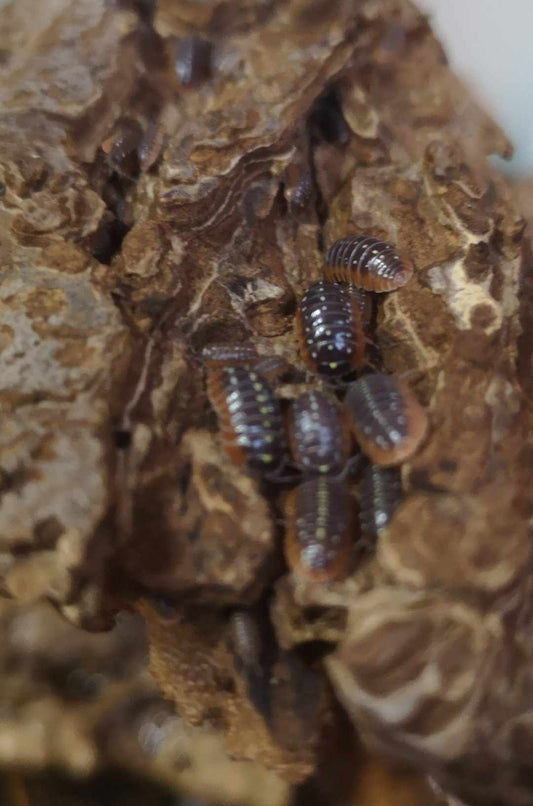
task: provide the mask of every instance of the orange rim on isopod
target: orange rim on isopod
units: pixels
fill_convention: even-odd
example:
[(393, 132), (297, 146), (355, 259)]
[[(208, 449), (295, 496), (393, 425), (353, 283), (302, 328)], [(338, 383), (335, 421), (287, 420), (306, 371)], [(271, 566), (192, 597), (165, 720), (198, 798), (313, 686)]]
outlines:
[(368, 291), (379, 293), (391, 291), (405, 285), (413, 276), (413, 265), (398, 254), (391, 244), (374, 238), (360, 235), (344, 237), (334, 242), (327, 251), (325, 257), (325, 279), (331, 282), (348, 283)]
[(364, 376), (350, 385), (344, 402), (347, 410), (353, 433), (362, 451), (375, 464), (386, 467), (400, 464), (414, 454), (420, 446), (426, 436), (429, 426), (427, 413), (416, 398), (405, 380), (382, 373), (375, 373)]
[(353, 500), (342, 484), (326, 477), (321, 476), (303, 483), (291, 491), (286, 501), (286, 529), (284, 543), (284, 552), (287, 564), (296, 576), (311, 582), (329, 582), (341, 580), (349, 574), (353, 567), (354, 546), (358, 533), (356, 529)]

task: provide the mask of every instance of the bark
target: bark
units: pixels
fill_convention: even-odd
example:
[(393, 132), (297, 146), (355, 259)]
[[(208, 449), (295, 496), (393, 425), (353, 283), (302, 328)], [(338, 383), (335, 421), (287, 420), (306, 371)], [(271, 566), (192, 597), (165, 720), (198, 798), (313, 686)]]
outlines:
[[(107, 629), (118, 609), (137, 608), (146, 622), (153, 676), (184, 720), (224, 735), (229, 754), (265, 763), (293, 783), (307, 778), (324, 756), (326, 726), (339, 718), (324, 668), (364, 739), (394, 758), (409, 762), (461, 797), (486, 803), (533, 803), (529, 764), (530, 619), (531, 413), (531, 282), (524, 269), (530, 262), (521, 219), (509, 189), (487, 162), (487, 155), (511, 153), (505, 138), (454, 77), (424, 18), (405, 0), (175, 3), (19, 0), (1, 10), (0, 32), (7, 79), (3, 87), (0, 144), (2, 262), (0, 508), (1, 569), (4, 593), (23, 603), (47, 598), (72, 622), (87, 629)], [(405, 374), (431, 416), (431, 433), (420, 452), (402, 468), (405, 500), (370, 558), (344, 582), (328, 586), (303, 584), (285, 571), (281, 556), (283, 492), (275, 485), (262, 485), (225, 459), (206, 397), (200, 350), (217, 342), (252, 340), (260, 353), (282, 355), (292, 368), (277, 392), (287, 400), (309, 379), (297, 351), (293, 326), (296, 299), (322, 272), (324, 246), (353, 231), (391, 240), (415, 262), (411, 284), (379, 299), (374, 341), (386, 371)], [(248, 666), (232, 647), (229, 615), (236, 608), (248, 609), (260, 634), (260, 670)], [(198, 64), (192, 70), (182, 61), (191, 51)]]

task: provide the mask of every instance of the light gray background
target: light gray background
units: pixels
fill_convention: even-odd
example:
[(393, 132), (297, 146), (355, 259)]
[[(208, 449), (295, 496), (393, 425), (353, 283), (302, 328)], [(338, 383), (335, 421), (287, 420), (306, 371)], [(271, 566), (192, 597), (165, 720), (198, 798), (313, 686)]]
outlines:
[(428, 14), (433, 28), (446, 49), (452, 68), (474, 88), (484, 105), (503, 128), (515, 146), (515, 157), (507, 168), (503, 167), (508, 173), (533, 175), (533, 0), (415, 0), (419, 8)]

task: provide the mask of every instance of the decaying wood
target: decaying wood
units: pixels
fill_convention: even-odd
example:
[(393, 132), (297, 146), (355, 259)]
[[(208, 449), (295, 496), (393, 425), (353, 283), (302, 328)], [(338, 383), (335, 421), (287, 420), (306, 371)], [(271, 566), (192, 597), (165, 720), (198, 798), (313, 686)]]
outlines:
[[(426, 21), (404, 0), (209, 3), (133, 2), (18, 0), (2, 10), (0, 34), (8, 79), (1, 93), (0, 154), (2, 257), (0, 523), (3, 592), (21, 601), (50, 598), (66, 617), (83, 626), (104, 629), (116, 609), (137, 605), (147, 622), (153, 674), (184, 719), (225, 732), (230, 754), (263, 762), (294, 782), (311, 774), (323, 752), (320, 737), (333, 712), (322, 657), (338, 695), (366, 740), (387, 754), (413, 764), (448, 790), (479, 803), (533, 803), (530, 757), (531, 609), (529, 525), (533, 468), (531, 445), (531, 285), (525, 273), (530, 258), (522, 239), (523, 224), (506, 184), (488, 167), (488, 154), (509, 154), (509, 144), (453, 77)], [(375, 340), (387, 371), (405, 373), (430, 414), (431, 432), (421, 451), (401, 469), (407, 496), (370, 558), (347, 580), (324, 587), (286, 574), (279, 547), (282, 494), (230, 465), (221, 450), (205, 391), (201, 349), (217, 342), (253, 341), (259, 353), (281, 355), (294, 368), (279, 392), (288, 397), (310, 379), (297, 353), (293, 324), (296, 298), (321, 275), (324, 247), (343, 235), (361, 232), (392, 242), (413, 260), (416, 275), (408, 285), (380, 299)], [(242, 675), (228, 645), (228, 624), (234, 607), (255, 608), (265, 647), (263, 675)], [(211, 63), (186, 83), (174, 60), (187, 36), (209, 43)]]

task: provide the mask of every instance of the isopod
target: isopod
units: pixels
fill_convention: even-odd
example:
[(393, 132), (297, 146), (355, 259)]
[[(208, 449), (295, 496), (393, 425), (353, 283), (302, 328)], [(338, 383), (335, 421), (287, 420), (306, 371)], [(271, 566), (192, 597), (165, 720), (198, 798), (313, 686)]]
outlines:
[(211, 403), (217, 414), (220, 423), (223, 443), (226, 452), (233, 462), (239, 466), (246, 464), (248, 468), (266, 474), (273, 474), (279, 469), (287, 453), (287, 449), (280, 406), (267, 380), (256, 371), (245, 366), (221, 366), (215, 365), (208, 366), (207, 379), (207, 392)]
[(176, 46), (174, 64), (176, 74), (181, 84), (186, 86), (203, 82), (210, 77), (212, 67), (211, 63), (212, 57), (212, 44), (208, 41), (195, 36), (190, 36), (179, 40)]
[(325, 273), (325, 280), (349, 283), (368, 291), (379, 292), (391, 291), (404, 285), (411, 279), (413, 272), (412, 266), (401, 258), (392, 245), (372, 237), (360, 235), (342, 238), (333, 243), (326, 252), (325, 259), (326, 264)]
[(358, 488), (360, 509), (359, 514), (360, 523), (363, 534), (375, 538), (379, 533), (389, 522), (401, 498), (401, 481), (399, 469), (394, 467), (386, 468), (375, 465), (367, 465), (361, 477)]
[(363, 364), (365, 339), (358, 306), (348, 289), (337, 283), (328, 283), (319, 281), (308, 288), (300, 299), (296, 320), (296, 324), (301, 353), (308, 366), (314, 371), (327, 378), (340, 378)]
[(315, 474), (337, 474), (341, 472), (350, 456), (351, 436), (343, 411), (335, 399), (325, 392), (312, 390), (304, 393), (292, 401), (289, 413), (289, 442), (293, 458), (301, 471)]
[(223, 344), (209, 345), (202, 350), (202, 358), (207, 366), (227, 366), (242, 365), (251, 367), (256, 365), (259, 360), (259, 356), (255, 348), (252, 344), (246, 343), (236, 344), (231, 343)]
[(398, 465), (414, 453), (426, 435), (428, 427), (427, 414), (403, 379), (382, 373), (368, 374), (350, 384), (344, 401), (355, 437), (363, 452), (374, 463), (383, 466)]
[(325, 476), (319, 476), (301, 484), (290, 492), (286, 506), (286, 531), (284, 545), (285, 556), (288, 567), (299, 577), (316, 582), (328, 582), (342, 579), (350, 573), (353, 557), (355, 533), (354, 503), (350, 495), (342, 484)]
[(166, 123), (163, 113), (160, 118), (148, 126), (144, 134), (141, 142), (138, 148), (138, 154), (141, 170), (145, 173), (151, 170), (159, 159), (165, 142), (166, 134)]
[(249, 612), (243, 609), (233, 611), (229, 620), (229, 633), (230, 645), (236, 660), (241, 668), (248, 672), (260, 673), (261, 669), (261, 653), (262, 649), (260, 636), (257, 621)]
[(114, 133), (102, 143), (101, 147), (106, 155), (111, 168), (120, 174), (130, 176), (138, 173), (139, 167), (138, 149), (143, 137), (143, 133), (141, 125), (138, 121), (130, 118), (121, 118), (116, 125)]
[(240, 344), (218, 344), (205, 347), (202, 352), (202, 357), (206, 366), (234, 366), (239, 365), (254, 369), (270, 383), (274, 383), (290, 372), (291, 367), (284, 357), (275, 355), (259, 355), (253, 345), (248, 343)]

